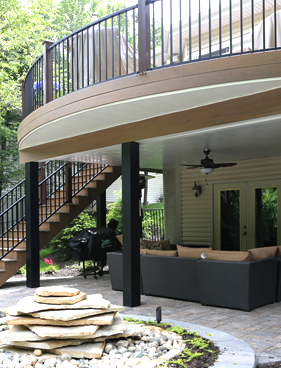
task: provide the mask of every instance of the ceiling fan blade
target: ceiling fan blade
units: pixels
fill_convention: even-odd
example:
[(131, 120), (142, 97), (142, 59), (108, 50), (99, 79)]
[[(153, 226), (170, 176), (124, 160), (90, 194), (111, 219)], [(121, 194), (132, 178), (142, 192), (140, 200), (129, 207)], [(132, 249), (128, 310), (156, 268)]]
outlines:
[(199, 168), (203, 166), (201, 165), (195, 165), (181, 164), (181, 166), (183, 166), (187, 167), (187, 169)]
[(229, 167), (237, 165), (237, 163), (218, 163), (220, 164), (215, 164), (215, 168), (225, 167)]

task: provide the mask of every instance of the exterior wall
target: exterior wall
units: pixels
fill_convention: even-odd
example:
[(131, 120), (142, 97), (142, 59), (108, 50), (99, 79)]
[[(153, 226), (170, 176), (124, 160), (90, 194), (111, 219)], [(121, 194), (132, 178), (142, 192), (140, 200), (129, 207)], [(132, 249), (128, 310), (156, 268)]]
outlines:
[[(148, 173), (150, 174), (148, 175), (155, 176), (155, 178), (152, 178), (148, 180), (148, 195), (147, 199), (149, 203), (155, 203), (159, 202), (159, 200), (160, 196), (164, 194), (163, 189), (163, 174)], [(108, 203), (113, 202), (115, 202), (117, 198), (114, 194), (115, 194), (122, 190), (122, 180), (120, 176), (107, 190), (106, 193), (106, 200)], [(143, 196), (143, 192), (142, 190), (142, 194)], [(142, 199), (143, 201), (143, 197), (142, 195)]]
[[(256, 160), (250, 160), (238, 162), (237, 166), (226, 168), (215, 169), (213, 173), (207, 176), (200, 173), (199, 169), (195, 169), (189, 170), (184, 168), (179, 170), (180, 174), (181, 194), (181, 213), (177, 221), (181, 221), (182, 244), (198, 244), (213, 246), (213, 219), (212, 200), (213, 184), (239, 182), (246, 182), (281, 178), (281, 157), (274, 157)], [(195, 180), (197, 184), (202, 186), (202, 194), (197, 198), (195, 198), (191, 189), (192, 189)]]

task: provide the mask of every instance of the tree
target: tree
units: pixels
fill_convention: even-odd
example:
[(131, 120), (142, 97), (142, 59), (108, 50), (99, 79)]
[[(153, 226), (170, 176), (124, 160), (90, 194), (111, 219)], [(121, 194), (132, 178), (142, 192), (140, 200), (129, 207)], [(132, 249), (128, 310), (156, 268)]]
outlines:
[(90, 22), (93, 13), (97, 13), (101, 17), (125, 6), (124, 0), (114, 2), (110, 0), (103, 2), (99, 0), (27, 0), (27, 5), (23, 6), (20, 0), (0, 1), (0, 149), (0, 195), (17, 180), (23, 177), (24, 169), (18, 162), (17, 139), (16, 131), (21, 119), (21, 83), (31, 65), (42, 52), (42, 41), (47, 40), (57, 40)]

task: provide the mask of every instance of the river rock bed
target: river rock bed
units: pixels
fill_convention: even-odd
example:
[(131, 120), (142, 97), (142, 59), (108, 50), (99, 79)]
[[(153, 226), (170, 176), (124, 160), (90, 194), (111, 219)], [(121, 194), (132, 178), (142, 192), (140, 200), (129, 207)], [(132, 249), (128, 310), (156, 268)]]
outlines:
[(151, 368), (170, 359), (179, 353), (181, 349), (181, 337), (172, 332), (162, 331), (158, 328), (149, 328), (144, 326), (141, 331), (140, 335), (133, 338), (119, 339), (114, 339), (106, 341), (103, 354), (100, 359), (74, 359), (68, 354), (57, 355), (45, 354), (38, 356), (28, 351), (24, 352), (23, 350), (19, 351), (15, 349), (10, 350), (0, 349), (0, 367), (7, 368), (100, 368), (111, 368), (126, 367)]

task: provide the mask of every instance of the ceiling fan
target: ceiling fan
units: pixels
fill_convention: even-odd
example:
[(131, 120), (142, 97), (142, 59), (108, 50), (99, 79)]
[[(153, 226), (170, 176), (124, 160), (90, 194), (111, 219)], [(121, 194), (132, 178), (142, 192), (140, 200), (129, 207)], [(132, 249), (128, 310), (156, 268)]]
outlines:
[(194, 165), (182, 164), (182, 166), (186, 166), (189, 169), (200, 168), (201, 173), (208, 174), (212, 173), (214, 170), (214, 169), (222, 167), (229, 167), (237, 165), (237, 163), (220, 163), (216, 164), (213, 160), (208, 157), (209, 153), (210, 153), (210, 149), (206, 148), (204, 150), (205, 158), (201, 160), (201, 164), (197, 165)]

